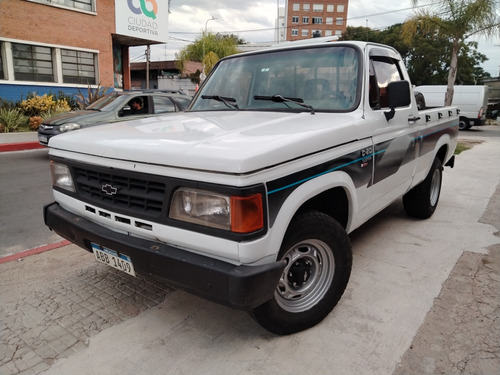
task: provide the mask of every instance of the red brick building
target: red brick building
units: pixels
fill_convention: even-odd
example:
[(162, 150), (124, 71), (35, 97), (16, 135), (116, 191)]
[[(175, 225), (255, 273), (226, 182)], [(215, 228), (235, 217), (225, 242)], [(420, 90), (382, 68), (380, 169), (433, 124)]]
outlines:
[[(122, 0), (0, 0), (0, 98), (8, 100), (18, 100), (34, 91), (41, 95), (49, 92), (56, 93), (60, 90), (66, 93), (75, 93), (89, 85), (111, 86), (115, 89), (130, 89), (129, 47), (133, 46), (160, 43), (148, 38), (138, 38), (117, 33), (115, 1), (122, 1), (125, 7), (128, 3), (131, 11), (140, 12), (140, 1), (126, 2)], [(130, 27), (140, 30), (146, 30), (140, 26), (140, 16), (123, 15), (136, 25)]]
[(290, 41), (310, 38), (316, 35), (322, 37), (336, 35), (340, 37), (346, 30), (346, 24), (349, 0), (312, 0), (307, 1), (301, 0), (287, 0), (286, 5), (286, 40)]

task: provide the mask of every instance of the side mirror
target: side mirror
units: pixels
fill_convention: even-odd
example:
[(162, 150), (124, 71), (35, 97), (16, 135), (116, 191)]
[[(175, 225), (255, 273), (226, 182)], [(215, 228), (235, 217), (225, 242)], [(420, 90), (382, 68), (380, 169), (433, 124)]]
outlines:
[(387, 93), (388, 107), (390, 108), (390, 112), (384, 112), (387, 120), (388, 121), (394, 117), (395, 113), (395, 108), (409, 106), (411, 103), (411, 94), (410, 85), (408, 81), (395, 81), (390, 83), (387, 87)]

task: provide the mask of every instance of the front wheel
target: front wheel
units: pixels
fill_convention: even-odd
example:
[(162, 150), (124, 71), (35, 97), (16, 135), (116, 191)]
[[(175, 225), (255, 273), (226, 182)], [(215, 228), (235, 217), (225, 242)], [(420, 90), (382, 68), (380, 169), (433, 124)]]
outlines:
[(346, 232), (333, 218), (318, 211), (309, 211), (295, 218), (288, 229), (278, 256), (286, 265), (275, 291), (273, 299), (254, 309), (251, 314), (258, 323), (271, 332), (279, 334), (292, 334), (314, 326), (324, 319), (332, 310), (341, 297), (347, 285), (351, 271), (352, 259), (351, 246)]
[(442, 178), (442, 172), (443, 168), (440, 159), (436, 157), (428, 174), (424, 180), (403, 196), (403, 203), (406, 213), (410, 216), (423, 219), (426, 219), (433, 215), (436, 209), (439, 199), (441, 190)]

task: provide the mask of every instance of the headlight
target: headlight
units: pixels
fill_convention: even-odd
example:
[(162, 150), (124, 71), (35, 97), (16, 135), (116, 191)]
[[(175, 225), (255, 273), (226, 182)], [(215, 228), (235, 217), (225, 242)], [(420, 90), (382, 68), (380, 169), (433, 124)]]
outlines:
[(72, 192), (75, 192), (75, 187), (69, 169), (66, 165), (58, 163), (51, 161), (50, 164), (52, 177), (53, 185)]
[(68, 123), (66, 124), (60, 125), (59, 128), (60, 132), (66, 132), (76, 130), (81, 128), (81, 125), (77, 123)]
[(173, 195), (169, 216), (171, 218), (187, 222), (240, 233), (249, 233), (261, 229), (264, 221), (263, 216), (263, 210), (261, 194), (255, 194), (248, 196), (233, 196), (221, 194), (203, 190), (186, 188), (179, 188)]

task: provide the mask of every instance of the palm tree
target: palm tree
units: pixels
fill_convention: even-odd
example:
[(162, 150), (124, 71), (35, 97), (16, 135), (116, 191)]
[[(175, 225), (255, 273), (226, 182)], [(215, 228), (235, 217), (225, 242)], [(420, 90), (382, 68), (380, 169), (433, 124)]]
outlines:
[[(500, 7), (499, 0), (422, 0), (421, 3), (427, 3), (432, 6), (429, 11), (426, 9), (417, 11), (415, 16), (406, 22), (403, 27), (403, 39), (409, 42), (414, 34), (421, 33), (446, 37), (450, 39), (452, 43), (452, 48), (449, 67), (447, 90), (444, 105), (451, 105), (453, 97), (453, 88), (457, 74), (458, 64), (458, 57), (460, 50), (465, 44), (465, 40), (474, 35), (482, 35), (487, 37), (500, 36), (500, 18), (499, 11)], [(417, 7), (419, 0), (412, 0), (413, 7)], [(436, 12), (430, 11), (435, 7)]]

